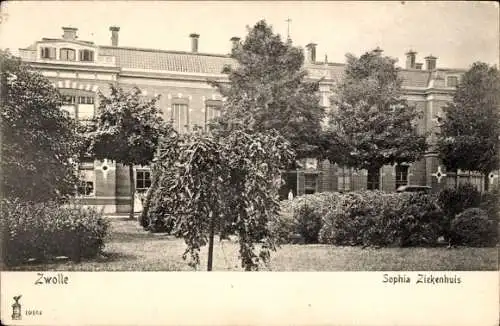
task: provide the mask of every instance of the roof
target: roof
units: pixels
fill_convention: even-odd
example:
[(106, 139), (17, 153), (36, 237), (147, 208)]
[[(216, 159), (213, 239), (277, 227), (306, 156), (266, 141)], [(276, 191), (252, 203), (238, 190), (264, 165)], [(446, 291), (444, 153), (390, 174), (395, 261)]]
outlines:
[(126, 68), (170, 71), (215, 74), (220, 74), (226, 65), (234, 65), (236, 62), (228, 56), (198, 53), (175, 51), (169, 51), (123, 47), (100, 46), (100, 54), (115, 56), (117, 65), (122, 68)]
[[(237, 65), (236, 61), (227, 55), (188, 52), (180, 51), (170, 51), (155, 49), (116, 46), (109, 46), (99, 46), (99, 55), (114, 56), (118, 67), (127, 69), (140, 69), (158, 71), (165, 71), (191, 73), (214, 74), (221, 74), (225, 66), (229, 65), (233, 67)], [(309, 76), (313, 78), (324, 78), (338, 80), (342, 77), (345, 69), (345, 63), (330, 63), (317, 62), (306, 64), (306, 68), (309, 72)], [(400, 74), (403, 79), (403, 86), (423, 88), (427, 87), (431, 78), (431, 74), (428, 70), (405, 69), (401, 69)], [(87, 45), (94, 45), (92, 42), (77, 40), (71, 42)], [(36, 43), (35, 43), (22, 50), (36, 50)], [(69, 41), (61, 39), (44, 38), (43, 41)], [(449, 71), (461, 71), (457, 69), (438, 69)]]
[(94, 45), (94, 42), (81, 40), (59, 39), (61, 38), (42, 38), (42, 42), (66, 42), (78, 44), (83, 45)]
[(402, 78), (403, 78), (403, 82), (402, 86), (407, 87), (427, 87), (429, 82), (430, 76), (431, 76), (430, 71), (424, 70), (405, 70), (401, 69), (399, 73)]

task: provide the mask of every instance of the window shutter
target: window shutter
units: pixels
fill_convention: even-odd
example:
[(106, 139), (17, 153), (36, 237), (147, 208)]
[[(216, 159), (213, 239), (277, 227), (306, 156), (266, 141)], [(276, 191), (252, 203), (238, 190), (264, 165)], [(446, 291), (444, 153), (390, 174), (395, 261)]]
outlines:
[(50, 48), (49, 49), (49, 56), (51, 59), (55, 59), (56, 57), (56, 48), (52, 47)]

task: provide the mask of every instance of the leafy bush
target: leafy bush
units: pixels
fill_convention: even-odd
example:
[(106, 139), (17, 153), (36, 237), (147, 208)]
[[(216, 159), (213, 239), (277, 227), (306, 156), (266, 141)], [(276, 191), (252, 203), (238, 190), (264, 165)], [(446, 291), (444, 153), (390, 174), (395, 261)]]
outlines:
[(474, 207), (479, 207), (481, 203), (481, 194), (474, 185), (468, 183), (460, 185), (456, 188), (452, 188), (441, 190), (438, 194), (438, 204), (443, 211), (444, 216), (441, 227), (442, 233), (446, 241), (451, 241), (451, 224), (456, 215), (461, 213), (466, 209)]
[(324, 219), (324, 224), (319, 234), (319, 242), (338, 245), (389, 246), (402, 246), (435, 245), (440, 234), (439, 223), (442, 215), (432, 196), (423, 194), (397, 193), (385, 193), (377, 191), (362, 191), (360, 192), (352, 192), (341, 196), (336, 208), (327, 214)]
[(452, 188), (441, 190), (438, 195), (438, 203), (446, 216), (450, 219), (452, 219), (458, 214), (468, 208), (475, 207), (479, 207), (481, 200), (481, 193), (477, 190), (475, 186), (471, 184), (462, 184), (456, 188)]
[(499, 188), (495, 188), (494, 190), (487, 192), (483, 193), (481, 197), (481, 203), (479, 207), (486, 211), (489, 217), (497, 221), (500, 221), (500, 192)]
[(280, 206), (280, 218), (273, 222), (273, 228), (279, 235), (280, 243), (298, 242), (305, 243), (317, 243), (319, 232), (323, 224), (323, 219), (329, 212), (333, 210), (342, 194), (331, 192), (323, 192), (325, 193), (310, 194), (294, 198), (292, 201), (288, 200), (281, 201)]
[(488, 217), (487, 212), (479, 208), (470, 208), (465, 210), (454, 218), (451, 223), (451, 239), (453, 244), (460, 245), (476, 246), (480, 247), (485, 246), (493, 246), (497, 243), (498, 233), (496, 222)]
[(340, 197), (340, 193), (326, 192), (317, 194), (301, 196), (296, 199), (293, 206), (293, 216), (296, 223), (296, 233), (301, 235), (305, 243), (317, 243), (319, 233), (323, 225), (323, 219), (329, 212), (333, 210)]
[(425, 194), (414, 193), (412, 194), (404, 194), (401, 207), (399, 211), (395, 217), (396, 221), (394, 228), (389, 228), (395, 231), (395, 241), (401, 246), (416, 246), (435, 245), (442, 232), (441, 226), (443, 222), (443, 214), (436, 202), (434, 196)]
[(313, 206), (311, 206), (307, 204), (302, 205), (296, 210), (294, 212), (294, 218), (296, 221), (296, 227), (297, 233), (301, 235), (305, 243), (318, 243), (318, 234), (321, 228), (322, 224), (322, 217), (317, 210), (315, 210)]
[[(269, 223), (269, 228), (270, 232), (275, 238), (278, 244), (285, 244), (293, 242), (296, 234), (297, 225), (296, 221), (293, 217), (291, 211), (286, 210), (282, 210), (282, 212), (271, 221)], [(284, 201), (281, 203), (286, 205), (288, 201)]]
[(336, 208), (329, 212), (324, 219), (324, 225), (320, 231), (319, 238), (319, 242), (339, 245), (361, 245), (364, 243), (363, 236), (369, 236), (366, 232), (378, 211), (372, 204), (377, 202), (374, 198), (380, 196), (379, 192), (364, 191), (366, 192), (351, 192), (341, 196)]
[(1, 209), (4, 225), (2, 229), (2, 237), (4, 242), (3, 259), (8, 264), (15, 264), (20, 263), (30, 258), (44, 260), (61, 256), (66, 256), (75, 261), (96, 256), (104, 248), (104, 242), (109, 226), (109, 221), (94, 209), (80, 206), (63, 207), (53, 203), (43, 203), (31, 204), (16, 200), (3, 200)]

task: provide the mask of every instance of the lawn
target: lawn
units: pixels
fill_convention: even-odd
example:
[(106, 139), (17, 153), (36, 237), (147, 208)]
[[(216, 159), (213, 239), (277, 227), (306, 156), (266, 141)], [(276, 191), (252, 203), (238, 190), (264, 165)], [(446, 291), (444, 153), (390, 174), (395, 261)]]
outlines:
[[(262, 270), (275, 271), (377, 271), (454, 270), (459, 271), (498, 270), (498, 248), (457, 248), (447, 249), (443, 247), (437, 248), (382, 248), (378, 249), (354, 247), (339, 247), (327, 245), (301, 245), (284, 245), (271, 255), (271, 261), (268, 267)], [(141, 230), (136, 221), (113, 219), (111, 232), (105, 250), (105, 255), (93, 260), (85, 261), (78, 264), (63, 260), (40, 264), (36, 262), (9, 268), (11, 270), (104, 271), (193, 271), (182, 258), (185, 247), (184, 240), (162, 234), (151, 234)], [(228, 240), (221, 242), (217, 240), (214, 247), (214, 271), (242, 271), (238, 258), (238, 243)], [(205, 247), (200, 254), (201, 260), (200, 270), (206, 270), (206, 249)]]

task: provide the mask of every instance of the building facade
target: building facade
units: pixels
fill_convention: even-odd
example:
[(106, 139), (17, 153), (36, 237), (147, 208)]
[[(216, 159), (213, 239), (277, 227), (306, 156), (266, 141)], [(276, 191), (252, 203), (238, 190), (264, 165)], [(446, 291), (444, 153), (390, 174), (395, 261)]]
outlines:
[[(223, 99), (208, 82), (213, 80), (224, 81), (228, 78), (222, 72), (225, 66), (236, 64), (229, 54), (206, 54), (198, 52), (199, 34), (191, 34), (191, 51), (171, 51), (126, 47), (119, 44), (119, 27), (112, 26), (110, 30), (111, 45), (97, 45), (92, 42), (78, 40), (77, 28), (63, 27), (62, 38), (44, 38), (19, 51), (21, 59), (45, 76), (58, 88), (64, 99), (63, 109), (68, 110), (73, 117), (83, 121), (94, 115), (98, 104), (98, 91), (107, 94), (111, 83), (126, 90), (137, 86), (145, 97), (161, 95), (158, 104), (167, 120), (173, 119), (175, 128), (181, 133), (188, 132), (195, 126), (204, 127), (211, 118), (219, 115)], [(368, 175), (367, 171), (353, 169), (332, 164), (327, 161), (304, 160), (302, 169), (286, 174), (287, 185), (283, 192), (287, 194), (290, 190), (296, 195), (326, 191), (345, 191), (375, 188), (393, 192), (398, 186), (407, 184), (431, 186), (435, 190), (452, 185), (456, 182), (473, 182), (480, 188), (484, 188), (484, 179), (480, 174), (459, 171), (459, 178), (446, 171), (437, 158), (437, 154), (431, 150), (419, 162), (383, 167), (378, 174)], [(416, 52), (410, 50), (406, 55), (406, 66), (400, 71), (407, 100), (424, 114), (418, 125), (419, 131), (424, 132), (436, 130), (438, 116), (442, 115), (442, 109), (452, 98), (456, 86), (465, 70), (438, 68), (436, 56), (425, 56), (425, 64), (417, 62)], [(130, 197), (128, 168), (108, 160), (83, 163), (80, 167), (82, 182), (78, 190), (79, 197), (84, 204), (103, 206), (106, 213), (126, 213), (131, 209), (129, 202)], [(321, 105), (329, 108), (332, 88), (342, 77), (345, 64), (316, 61), (316, 44), (307, 44), (305, 67), (310, 79), (320, 80)], [(134, 183), (139, 191), (144, 191), (150, 186), (151, 178), (149, 167), (136, 166)], [(489, 176), (490, 186), (499, 186), (498, 170)], [(239, 44), (239, 38), (233, 37), (228, 44), (228, 53)], [(431, 144), (436, 136), (430, 136)]]

